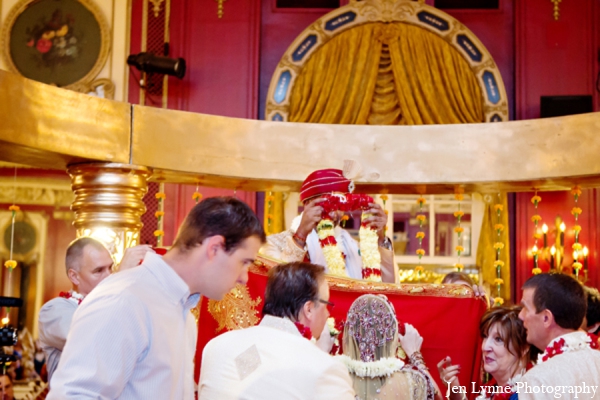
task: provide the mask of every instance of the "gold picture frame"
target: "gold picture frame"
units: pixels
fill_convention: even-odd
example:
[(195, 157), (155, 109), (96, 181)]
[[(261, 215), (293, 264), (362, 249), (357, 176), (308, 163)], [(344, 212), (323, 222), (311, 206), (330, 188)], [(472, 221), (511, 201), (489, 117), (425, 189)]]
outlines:
[(30, 79), (49, 84), (74, 90), (93, 81), (105, 65), (110, 51), (110, 30), (109, 25), (100, 8), (91, 0), (20, 0), (9, 12), (2, 28), (2, 55), (9, 70)]

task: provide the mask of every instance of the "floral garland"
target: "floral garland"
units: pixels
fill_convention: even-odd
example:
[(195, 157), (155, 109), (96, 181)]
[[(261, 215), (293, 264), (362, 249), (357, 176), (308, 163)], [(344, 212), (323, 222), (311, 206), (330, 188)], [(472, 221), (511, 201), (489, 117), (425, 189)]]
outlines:
[(332, 317), (327, 318), (327, 325), (329, 330), (330, 336), (334, 338), (334, 342), (332, 348), (330, 352), (331, 355), (337, 355), (342, 353), (342, 344), (341, 346), (342, 340), (343, 332), (345, 321), (341, 320), (337, 321)]
[(299, 322), (295, 321), (294, 323), (296, 327), (302, 336), (308, 340), (312, 340), (313, 336), (310, 327), (308, 327), (304, 325)]
[(397, 358), (382, 358), (377, 361), (369, 362), (365, 362), (353, 359), (345, 355), (336, 356), (345, 364), (349, 372), (361, 378), (366, 378), (389, 377), (394, 373), (401, 370), (405, 364), (404, 362)]
[(575, 332), (556, 339), (547, 346), (544, 352), (538, 356), (537, 364), (540, 364), (559, 354), (586, 349), (598, 349), (599, 345), (592, 335), (588, 333), (575, 331)]
[(462, 244), (462, 239), (461, 235), (464, 229), (461, 225), (461, 219), (464, 215), (464, 213), (461, 209), (461, 203), (464, 199), (463, 190), (462, 188), (458, 188), (455, 194), (455, 198), (458, 202), (458, 210), (453, 214), (457, 219), (457, 226), (453, 229), (457, 234), (457, 245), (455, 249), (458, 257), (458, 262), (454, 265), (460, 273), (464, 268), (464, 266), (461, 262), (461, 255), (465, 250)]
[(331, 218), (328, 217), (321, 219), (316, 228), (320, 243), (328, 269), (329, 274), (343, 276), (347, 276), (345, 269), (345, 256), (341, 251), (337, 245), (337, 241), (334, 235), (334, 224)]
[[(494, 299), (494, 305), (500, 305), (504, 304), (504, 300), (501, 296), (501, 287), (504, 282), (502, 278), (502, 268), (504, 267), (504, 263), (501, 259), (501, 252), (505, 246), (501, 239), (501, 229), (496, 231), (497, 236), (497, 240), (494, 245), (496, 259), (494, 263), (494, 267), (496, 268), (496, 278), (494, 281), (497, 291), (497, 295)], [(494, 209), (496, 213), (497, 219), (496, 225), (501, 225), (501, 216), (503, 209), (503, 204), (495, 204)]]
[(426, 199), (422, 196), (417, 199), (417, 203), (419, 207), (419, 214), (417, 215), (417, 219), (419, 223), (419, 230), (415, 236), (419, 243), (419, 247), (416, 252), (418, 256), (419, 260), (419, 264), (414, 268), (419, 278), (424, 271), (424, 267), (422, 266), (421, 259), (425, 254), (425, 251), (422, 246), (425, 235), (423, 228), (424, 223), (426, 219), (425, 214), (423, 214), (423, 207), (426, 203)]
[(538, 263), (539, 255), (539, 250), (537, 245), (537, 241), (539, 237), (538, 229), (538, 225), (542, 218), (539, 214), (537, 214), (538, 210), (538, 206), (541, 201), (541, 197), (537, 195), (537, 190), (531, 200), (534, 206), (535, 214), (531, 218), (532, 222), (534, 222), (534, 245), (532, 249), (532, 253), (534, 264), (534, 266), (532, 270), (532, 274), (535, 275), (539, 274), (543, 271), (539, 267)]
[(163, 203), (166, 198), (166, 194), (160, 190), (159, 192), (155, 194), (155, 198), (159, 201), (158, 208), (159, 211), (155, 212), (155, 216), (157, 219), (157, 230), (154, 231), (154, 235), (157, 239), (157, 247), (162, 247), (162, 241), (164, 236), (164, 232), (162, 229), (162, 218), (164, 215), (164, 203)]
[[(345, 211), (350, 211), (358, 209), (366, 210), (374, 200), (370, 196), (349, 194), (344, 196), (334, 195), (324, 196), (326, 200), (320, 204), (323, 208), (322, 220), (317, 224), (316, 229), (327, 266), (330, 274), (348, 277), (345, 267), (345, 256), (339, 248), (334, 235), (334, 224), (329, 214), (334, 211), (340, 210)], [(361, 217), (361, 226), (359, 230), (359, 237), (360, 239), (359, 248), (362, 261), (362, 278), (374, 282), (381, 282), (381, 256), (378, 249), (378, 236), (375, 230), (364, 222), (367, 218), (371, 216), (369, 213), (363, 213)]]
[(359, 246), (363, 265), (362, 274), (363, 279), (366, 280), (376, 282), (381, 282), (381, 256), (378, 249), (378, 244), (379, 238), (376, 230), (366, 224), (365, 220), (371, 216), (371, 214), (363, 212), (361, 218), (361, 225), (359, 231)]
[[(18, 265), (17, 261), (13, 259), (14, 234), (16, 214), (20, 209), (19, 205), (15, 205), (13, 200), (13, 204), (7, 209), (12, 212), (11, 221), (11, 235), (10, 240), (9, 259), (5, 261), (4, 265), (8, 270), (9, 293), (6, 295), (10, 297), (12, 290), (10, 287), (11, 278), (13, 271)], [(2, 326), (7, 326), (10, 321), (9, 316), (11, 308), (7, 306), (6, 311), (6, 316), (1, 319)], [(15, 173), (14, 177), (15, 183), (15, 188), (14, 192), (16, 197), (16, 182), (17, 170), (15, 166)]]
[(579, 272), (583, 265), (579, 261), (579, 257), (583, 251), (585, 258), (587, 258), (587, 246), (584, 251), (584, 249), (579, 241), (580, 237), (581, 227), (578, 223), (578, 219), (582, 212), (582, 209), (577, 206), (578, 200), (582, 193), (581, 189), (576, 185), (571, 191), (574, 197), (575, 202), (575, 206), (572, 208), (571, 212), (575, 219), (574, 234), (574, 242), (572, 246), (573, 250), (573, 256), (574, 260), (573, 267), (577, 278), (579, 276)]
[(78, 305), (83, 301), (84, 297), (84, 296), (72, 290), (68, 292), (60, 292), (58, 296), (67, 299), (71, 299), (71, 298), (75, 301), (77, 301)]

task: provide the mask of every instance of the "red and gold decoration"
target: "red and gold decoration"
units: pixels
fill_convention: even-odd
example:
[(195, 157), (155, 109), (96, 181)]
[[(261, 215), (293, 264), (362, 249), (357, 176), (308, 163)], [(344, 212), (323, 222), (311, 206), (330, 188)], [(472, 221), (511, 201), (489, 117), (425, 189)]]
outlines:
[[(503, 304), (504, 300), (501, 295), (501, 289), (504, 282), (502, 278), (502, 268), (504, 267), (504, 263), (501, 259), (501, 253), (504, 249), (505, 245), (502, 241), (502, 230), (496, 230), (496, 242), (494, 243), (495, 257), (494, 265), (496, 272), (496, 277), (494, 281), (494, 284), (496, 288), (496, 295), (494, 298), (494, 305), (498, 306)], [(494, 210), (496, 214), (496, 226), (501, 225), (503, 209), (503, 204), (498, 203), (494, 205)]]
[(157, 228), (154, 232), (154, 235), (157, 239), (156, 247), (161, 247), (163, 243), (162, 243), (164, 235), (164, 230), (162, 229), (164, 213), (164, 200), (166, 199), (166, 195), (163, 190), (162, 190), (155, 194), (155, 196), (158, 201), (158, 211), (155, 212), (155, 216), (157, 219)]
[(461, 256), (464, 252), (464, 247), (462, 244), (462, 232), (464, 232), (464, 229), (461, 225), (461, 220), (465, 213), (461, 209), (461, 203), (464, 199), (464, 193), (462, 188), (458, 188), (455, 194), (455, 198), (458, 202), (458, 208), (454, 215), (457, 221), (457, 225), (454, 229), (457, 235), (457, 245), (455, 249), (457, 254), (458, 260), (455, 266), (459, 272), (463, 270), (464, 266), (461, 262)]
[(423, 239), (425, 238), (424, 225), (426, 218), (425, 214), (423, 212), (423, 208), (426, 203), (426, 199), (421, 195), (417, 200), (419, 208), (418, 214), (416, 218), (419, 223), (419, 230), (415, 236), (419, 243), (419, 247), (416, 252), (418, 256), (419, 260), (419, 264), (414, 269), (420, 277), (425, 268), (421, 265), (421, 258), (425, 255), (425, 251), (423, 248)]
[(199, 191), (199, 185), (196, 185), (196, 188), (193, 194), (192, 193), (192, 198), (195, 202), (197, 204), (202, 200), (203, 196)]
[(538, 247), (538, 240), (540, 237), (538, 230), (539, 224), (542, 218), (538, 213), (537, 215), (539, 204), (542, 200), (536, 191), (534, 195), (531, 199), (532, 204), (534, 205), (534, 215), (530, 218), (534, 224), (534, 245), (531, 252), (533, 259), (533, 265), (532, 274), (535, 275), (539, 274), (543, 271), (539, 267), (539, 261), (540, 251)]
[(269, 191), (267, 194), (265, 198), (266, 208), (265, 213), (265, 217), (267, 221), (267, 232), (272, 233), (272, 225), (274, 216), (273, 215), (273, 210), (272, 210), (275, 199), (273, 192)]
[[(587, 259), (588, 251), (587, 247), (584, 248), (580, 242), (580, 237), (581, 227), (579, 224), (579, 217), (582, 213), (582, 209), (578, 205), (578, 201), (582, 193), (582, 192), (579, 186), (574, 186), (571, 191), (574, 197), (574, 202), (575, 204), (570, 213), (574, 216), (575, 222), (574, 229), (574, 242), (572, 246), (573, 252), (573, 269), (576, 277), (579, 279), (579, 275), (581, 268), (585, 265), (585, 269), (587, 272)], [(579, 260), (582, 255), (584, 259), (584, 265)]]

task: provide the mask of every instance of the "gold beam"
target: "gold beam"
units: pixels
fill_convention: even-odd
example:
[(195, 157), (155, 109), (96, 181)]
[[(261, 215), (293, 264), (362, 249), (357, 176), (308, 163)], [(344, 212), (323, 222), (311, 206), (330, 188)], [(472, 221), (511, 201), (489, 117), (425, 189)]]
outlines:
[(102, 99), (32, 81), (11, 73), (0, 70), (0, 160), (30, 165), (42, 168), (59, 169), (65, 170), (68, 164), (88, 160), (128, 163), (130, 147), (130, 104)]
[(482, 124), (407, 126), (359, 126), (287, 123), (240, 119), (131, 105), (88, 96), (30, 81), (0, 70), (0, 160), (23, 163), (42, 168), (61, 168), (82, 160), (125, 163), (149, 167), (154, 171), (153, 181), (178, 182), (251, 190), (297, 190), (305, 176), (316, 168), (341, 167), (344, 159), (353, 159), (361, 163), (367, 173), (376, 172), (381, 176), (376, 182), (358, 182), (358, 190), (369, 192), (412, 193), (453, 193), (456, 186), (463, 186), (466, 191), (495, 192), (499, 190), (515, 191), (568, 189), (575, 184), (585, 187), (600, 186), (600, 162), (595, 144), (600, 126), (600, 112), (558, 118)]

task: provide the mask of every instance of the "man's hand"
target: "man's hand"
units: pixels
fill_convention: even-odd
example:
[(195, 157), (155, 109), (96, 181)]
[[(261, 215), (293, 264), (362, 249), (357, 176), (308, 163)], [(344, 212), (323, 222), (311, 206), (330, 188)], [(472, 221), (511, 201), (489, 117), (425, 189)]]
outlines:
[(147, 253), (149, 252), (156, 253), (152, 249), (150, 245), (140, 245), (132, 247), (126, 249), (118, 269), (120, 271), (133, 268), (141, 263)]
[(331, 336), (331, 335), (328, 324), (326, 322), (323, 329), (323, 330), (320, 335), (316, 342), (317, 347), (329, 354), (333, 346), (335, 339), (335, 337)]
[(309, 201), (305, 205), (300, 224), (296, 232), (299, 235), (304, 238), (306, 238), (322, 219), (323, 207), (318, 205), (327, 199), (321, 198), (317, 198)]
[(380, 204), (374, 203), (368, 203), (371, 208), (365, 211), (363, 211), (372, 215), (364, 221), (366, 223), (372, 228), (377, 231), (378, 235), (380, 239), (380, 242), (385, 239), (384, 230), (387, 223), (387, 215), (383, 209)]

